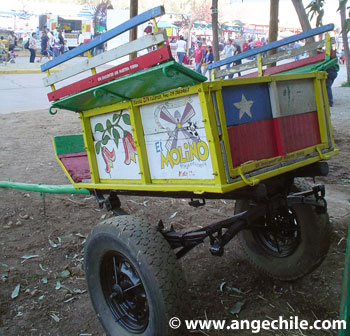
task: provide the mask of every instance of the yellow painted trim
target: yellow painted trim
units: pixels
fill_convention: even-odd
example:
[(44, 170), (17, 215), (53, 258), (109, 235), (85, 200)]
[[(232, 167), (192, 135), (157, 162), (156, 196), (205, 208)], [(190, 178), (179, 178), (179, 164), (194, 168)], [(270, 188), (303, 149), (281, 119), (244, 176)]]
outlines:
[(147, 150), (145, 142), (142, 121), (140, 112), (140, 108), (138, 106), (134, 106), (130, 102), (129, 112), (130, 110), (130, 118), (134, 140), (134, 143), (136, 147), (140, 172), (140, 176), (142, 183), (147, 184), (151, 183), (150, 171), (148, 161)]
[(261, 76), (263, 76), (263, 65), (262, 58), (261, 54), (258, 54), (257, 57), (258, 73), (259, 78)]
[[(119, 184), (83, 183), (77, 183), (73, 184), (75, 188), (99, 189), (112, 190), (148, 191), (161, 192), (177, 192), (186, 191), (201, 195), (205, 192), (218, 193), (226, 193), (246, 186), (246, 183), (242, 180), (230, 184), (216, 185), (209, 185), (189, 184), (189, 180), (184, 180), (183, 185), (175, 184), (170, 184), (168, 179), (166, 184), (157, 184), (145, 185), (128, 183), (130, 184)], [(296, 169), (316, 162), (320, 160), (319, 156), (316, 156), (297, 163), (291, 164), (284, 167), (260, 174), (254, 176), (254, 179), (258, 179), (261, 181)], [(325, 154), (328, 159), (338, 154), (338, 150), (334, 150)]]
[(238, 167), (238, 171), (239, 175), (244, 182), (246, 184), (250, 186), (254, 186), (260, 182), (260, 180), (259, 179), (254, 177), (250, 178), (247, 178), (245, 177), (243, 172), (242, 171), (242, 167), (240, 167), (242, 166)]
[(219, 117), (222, 133), (222, 139), (224, 143), (225, 150), (228, 167), (229, 171), (233, 169), (233, 165), (232, 161), (231, 150), (229, 141), (228, 130), (226, 119), (226, 117), (223, 103), (222, 92), (223, 91), (219, 90), (215, 92), (216, 94), (216, 99)]
[[(56, 89), (54, 84), (51, 84), (50, 86), (52, 91), (55, 91)], [(48, 69), (47, 72), (48, 76), (50, 76), (50, 69)]]
[(217, 185), (215, 179), (153, 179), (152, 182), (153, 184), (157, 185), (161, 184), (166, 185), (170, 184), (173, 185), (184, 185), (188, 184), (195, 185), (208, 185), (206, 186), (213, 185)]
[(103, 184), (112, 184), (117, 185), (122, 184), (120, 185), (127, 184), (138, 184), (138, 185), (142, 183), (141, 179), (106, 179), (102, 178), (104, 179), (100, 179), (100, 183)]
[(218, 126), (217, 126), (215, 113), (211, 97), (211, 92), (208, 86), (201, 85), (201, 88), (198, 89), (198, 94), (200, 102), (202, 112), (203, 122), (209, 147), (211, 158), (214, 179), (216, 184), (224, 184), (226, 181), (226, 175), (222, 155), (220, 141), (218, 133)]
[(99, 183), (100, 181), (98, 168), (94, 145), (93, 140), (93, 136), (91, 127), (90, 120), (89, 118), (84, 117), (83, 113), (79, 113), (81, 121), (82, 130), (85, 147), (88, 155), (88, 159), (90, 170), (90, 172), (92, 183)]
[(193, 94), (197, 94), (201, 84), (198, 84), (192, 87), (180, 88), (166, 92), (165, 93), (152, 96), (148, 96), (132, 100), (132, 102), (134, 106), (145, 105), (175, 98), (179, 98), (185, 96)]
[[(93, 76), (94, 75), (98, 72), (96, 72), (96, 68), (91, 68), (91, 72)], [(93, 57), (91, 53), (91, 50), (89, 50), (88, 53), (88, 58), (92, 58)]]
[(332, 43), (331, 38), (329, 33), (327, 31), (325, 38), (325, 50), (326, 48), (325, 53), (326, 59), (330, 59), (331, 57), (332, 47)]
[(289, 153), (285, 156), (278, 156), (267, 159), (260, 160), (246, 163), (232, 169), (230, 169), (230, 173), (231, 177), (239, 176), (240, 172), (247, 173), (252, 172), (259, 169), (264, 168), (288, 161), (294, 159), (302, 157), (316, 152), (318, 147), (320, 150), (328, 148), (328, 144), (321, 144), (317, 145)]
[(88, 118), (99, 115), (105, 114), (116, 111), (115, 112), (126, 109), (129, 109), (130, 105), (130, 102), (128, 101), (126, 102), (122, 102), (106, 106), (102, 107), (95, 108), (87, 111), (82, 112), (84, 117), (87, 118)]
[(328, 123), (329, 127), (329, 132), (330, 140), (332, 147), (335, 147), (334, 137), (333, 136), (333, 131), (330, 116), (330, 108), (328, 100), (328, 95), (326, 85), (326, 81), (324, 80), (325, 81), (321, 81), (321, 84), (323, 99), (325, 102), (325, 118), (327, 122), (326, 124), (326, 128)]
[(328, 143), (328, 138), (326, 124), (325, 120), (324, 99), (326, 98), (325, 102), (327, 106), (328, 104), (328, 95), (327, 97), (323, 97), (322, 93), (321, 80), (316, 79), (315, 81), (314, 79), (314, 87), (316, 103), (318, 119), (320, 134), (322, 144), (323, 143)]
[(75, 184), (75, 183), (73, 179), (71, 177), (69, 173), (66, 169), (65, 167), (59, 158), (57, 154), (56, 148), (55, 146), (54, 139), (52, 139), (52, 141), (54, 149), (54, 153), (55, 157), (65, 174), (69, 180), (74, 186)]

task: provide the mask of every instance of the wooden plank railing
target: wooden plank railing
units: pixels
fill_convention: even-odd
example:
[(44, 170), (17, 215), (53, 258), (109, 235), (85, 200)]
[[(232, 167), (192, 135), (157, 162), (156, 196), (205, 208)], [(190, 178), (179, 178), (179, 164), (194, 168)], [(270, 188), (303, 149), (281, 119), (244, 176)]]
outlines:
[[(285, 51), (269, 56), (262, 58), (261, 65), (262, 66), (270, 65), (279, 61), (285, 60), (311, 51), (316, 50), (325, 46), (326, 42), (327, 41), (323, 40), (322, 41), (310, 43), (305, 45), (301, 47), (295, 48)], [(232, 74), (239, 73), (259, 67), (259, 63), (257, 59), (243, 64), (237, 65), (227, 69), (217, 70), (215, 72), (214, 79), (219, 78), (227, 76)], [(335, 38), (331, 39), (331, 43), (335, 43)]]
[(334, 30), (334, 24), (330, 24), (320, 27), (298, 34), (294, 35), (278, 41), (272, 42), (268, 44), (261, 47), (250, 50), (239, 54), (213, 63), (208, 66), (208, 70), (214, 69), (224, 65), (226, 65), (243, 59), (252, 57), (261, 54), (270, 50), (279, 48), (286, 45), (321, 34), (329, 31)]
[(43, 81), (45, 86), (48, 86), (78, 74), (122, 57), (134, 52), (136, 52), (150, 47), (156, 45), (163, 43), (167, 40), (167, 36), (165, 30), (157, 33), (149, 35), (144, 36), (134, 41), (127, 43), (108, 51), (90, 58), (87, 58), (82, 61), (62, 70), (62, 71), (52, 74), (44, 78)]
[(165, 14), (164, 6), (158, 6), (130, 19), (125, 22), (102, 34), (96, 38), (75, 48), (64, 54), (46, 63), (41, 66), (41, 70), (44, 71), (48, 70), (83, 53), (93, 49), (99, 45), (104, 43), (117, 36), (137, 26), (157, 17)]

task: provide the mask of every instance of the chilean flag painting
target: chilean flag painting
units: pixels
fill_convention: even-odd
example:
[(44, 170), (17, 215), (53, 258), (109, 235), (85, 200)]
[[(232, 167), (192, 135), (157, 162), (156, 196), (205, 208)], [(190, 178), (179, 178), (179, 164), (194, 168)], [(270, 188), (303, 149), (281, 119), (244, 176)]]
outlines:
[(284, 156), (288, 154), (321, 143), (313, 82), (312, 78), (299, 80), (231, 86), (223, 87), (222, 91), (223, 103), (227, 126), (233, 166), (236, 167), (246, 162), (266, 159), (278, 156)]

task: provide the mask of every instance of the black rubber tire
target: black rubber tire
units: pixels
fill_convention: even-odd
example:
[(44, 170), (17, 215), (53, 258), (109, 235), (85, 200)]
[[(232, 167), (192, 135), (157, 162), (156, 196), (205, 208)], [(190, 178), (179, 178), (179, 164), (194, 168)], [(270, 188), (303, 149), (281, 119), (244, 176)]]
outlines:
[[(291, 255), (282, 258), (274, 256), (267, 252), (260, 241), (256, 238), (251, 230), (243, 230), (237, 235), (242, 248), (252, 265), (260, 271), (269, 276), (276, 279), (286, 281), (295, 280), (302, 277), (311, 272), (319, 266), (327, 255), (329, 248), (331, 239), (331, 226), (327, 213), (317, 213), (312, 205), (304, 204), (294, 204), (291, 209), (300, 227), (300, 240), (299, 244)], [(292, 186), (293, 192), (301, 191), (311, 189), (310, 185), (304, 181), (298, 179), (297, 183)], [(248, 209), (249, 201), (236, 201), (235, 210), (236, 214)]]
[(116, 321), (103, 295), (99, 273), (101, 263), (103, 256), (112, 251), (123, 254), (131, 265), (135, 268), (143, 284), (147, 296), (149, 312), (148, 324), (146, 330), (136, 335), (142, 336), (159, 336), (172, 335), (172, 331), (169, 327), (169, 318), (174, 317), (182, 318), (181, 313), (186, 286), (181, 268), (174, 254), (169, 245), (162, 235), (143, 218), (126, 215), (112, 218), (106, 220), (92, 230), (86, 242), (84, 259), (85, 265), (85, 273), (88, 291), (95, 311), (108, 335), (115, 336), (126, 336), (135, 334), (127, 330)]

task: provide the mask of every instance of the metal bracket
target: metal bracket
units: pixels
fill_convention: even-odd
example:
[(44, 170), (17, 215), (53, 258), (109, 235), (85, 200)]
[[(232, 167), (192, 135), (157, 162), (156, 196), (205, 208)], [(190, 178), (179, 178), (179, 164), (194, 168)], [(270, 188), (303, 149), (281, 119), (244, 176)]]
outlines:
[(206, 204), (205, 199), (202, 199), (202, 202), (198, 201), (200, 200), (193, 200), (193, 198), (191, 198), (191, 200), (188, 204), (193, 207), (198, 208), (198, 207), (203, 206)]
[(114, 215), (126, 215), (127, 213), (122, 209), (121, 208), (121, 203), (119, 198), (116, 192), (115, 191), (111, 191), (107, 198), (105, 199), (102, 191), (100, 190), (96, 190), (95, 188), (94, 193), (94, 194), (97, 200), (99, 208), (103, 209), (104, 204), (105, 206), (107, 211), (112, 211)]

